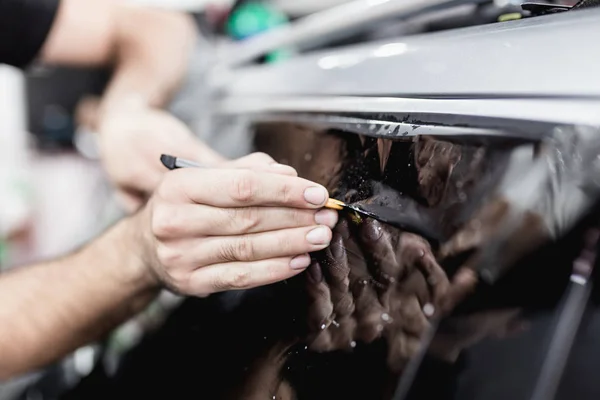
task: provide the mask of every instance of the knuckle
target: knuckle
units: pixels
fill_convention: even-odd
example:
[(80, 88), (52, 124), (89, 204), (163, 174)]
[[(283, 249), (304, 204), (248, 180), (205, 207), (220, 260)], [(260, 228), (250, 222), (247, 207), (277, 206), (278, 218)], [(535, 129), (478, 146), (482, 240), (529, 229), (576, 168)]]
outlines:
[(174, 267), (181, 258), (181, 254), (176, 250), (170, 246), (160, 242), (157, 246), (156, 252), (158, 260), (163, 267), (165, 268), (165, 272), (172, 275), (172, 271), (169, 270)]
[(267, 164), (275, 162), (275, 161), (272, 157), (267, 154), (263, 152), (256, 152), (254, 153), (253, 154), (253, 158), (258, 162), (262, 163)]
[(158, 187), (156, 191), (164, 197), (168, 197), (170, 193), (177, 189), (180, 185), (181, 181), (185, 179), (189, 171), (181, 169), (179, 170), (169, 171), (165, 174)]
[(166, 206), (162, 205), (158, 205), (153, 209), (151, 225), (153, 235), (158, 238), (166, 238), (175, 236), (180, 232), (180, 227), (177, 221), (177, 217), (173, 210)]
[(293, 209), (289, 211), (292, 213), (291, 220), (295, 227), (300, 227), (314, 225), (315, 223), (315, 216), (313, 212), (304, 210)]
[(217, 283), (216, 287), (221, 290), (237, 290), (249, 288), (251, 284), (251, 274), (249, 268), (237, 268), (235, 269), (231, 269), (225, 273), (221, 280)]
[(291, 203), (293, 195), (293, 190), (290, 184), (283, 182), (285, 183), (282, 183), (277, 192), (277, 196), (280, 201), (285, 204)]
[(160, 198), (166, 198), (170, 190), (170, 176), (168, 176), (160, 182), (160, 183), (157, 187), (154, 193), (155, 197)]
[(249, 208), (238, 209), (235, 213), (234, 217), (235, 219), (234, 223), (236, 224), (239, 231), (243, 233), (249, 233), (255, 231), (260, 224), (260, 218), (259, 209), (256, 207), (247, 207)]
[(226, 262), (230, 262), (237, 261), (237, 257), (234, 246), (230, 244), (225, 244), (221, 246), (220, 251), (219, 257), (220, 261)]
[(181, 295), (187, 295), (191, 293), (189, 282), (189, 275), (185, 274), (185, 276), (181, 271), (177, 272), (174, 272), (170, 274), (166, 282), (166, 286), (174, 292)]
[(193, 168), (181, 168), (165, 173), (154, 192), (155, 197), (172, 200), (174, 199), (178, 201), (183, 199), (187, 200), (188, 196), (187, 189), (189, 186), (188, 182), (197, 182), (200, 174), (204, 174), (204, 171)]
[(252, 240), (247, 237), (242, 237), (236, 241), (235, 248), (235, 252), (239, 260), (243, 261), (250, 260), (254, 260), (256, 254), (254, 246)]
[(231, 242), (232, 243), (224, 244), (221, 249), (220, 259), (225, 262), (242, 261), (249, 261), (254, 260), (255, 255), (255, 251), (253, 243), (248, 237), (242, 236)]
[(256, 195), (257, 187), (257, 181), (255, 173), (248, 171), (239, 171), (233, 180), (232, 191), (231, 195), (233, 199), (243, 203), (247, 203), (251, 202), (255, 199)]

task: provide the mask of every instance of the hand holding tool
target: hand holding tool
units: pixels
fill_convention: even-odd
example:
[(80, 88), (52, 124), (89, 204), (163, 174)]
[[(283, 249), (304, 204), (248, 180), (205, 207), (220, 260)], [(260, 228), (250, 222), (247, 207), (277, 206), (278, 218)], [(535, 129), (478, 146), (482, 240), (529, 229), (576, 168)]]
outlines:
[[(350, 205), (330, 197), (324, 207), (330, 209), (351, 212), (360, 220), (360, 217), (372, 218), (388, 225), (393, 226), (404, 231), (417, 234), (431, 241), (438, 243), (440, 242), (440, 235), (436, 232), (431, 227), (425, 226), (416, 218), (402, 214), (392, 208), (372, 204), (366, 205)], [(187, 160), (169, 155), (163, 154), (160, 159), (163, 165), (171, 170), (181, 168), (207, 168), (206, 166)]]

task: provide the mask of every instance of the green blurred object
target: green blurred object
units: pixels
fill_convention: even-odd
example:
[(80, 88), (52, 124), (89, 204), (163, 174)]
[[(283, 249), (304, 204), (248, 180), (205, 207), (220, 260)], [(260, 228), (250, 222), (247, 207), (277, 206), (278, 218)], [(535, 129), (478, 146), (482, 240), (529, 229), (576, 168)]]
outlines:
[(8, 243), (0, 238), (0, 271), (2, 271), (2, 267), (8, 263)]
[[(267, 31), (275, 27), (288, 24), (289, 20), (287, 16), (271, 5), (257, 1), (249, 1), (234, 9), (228, 19), (226, 25), (226, 33), (236, 40), (243, 40), (256, 35)], [(280, 61), (289, 58), (292, 53), (290, 49), (282, 49), (266, 55), (266, 62), (270, 63)]]
[(498, 22), (503, 22), (520, 19), (522, 18), (522, 15), (519, 13), (507, 13), (509, 14), (504, 14), (500, 16), (499, 15)]

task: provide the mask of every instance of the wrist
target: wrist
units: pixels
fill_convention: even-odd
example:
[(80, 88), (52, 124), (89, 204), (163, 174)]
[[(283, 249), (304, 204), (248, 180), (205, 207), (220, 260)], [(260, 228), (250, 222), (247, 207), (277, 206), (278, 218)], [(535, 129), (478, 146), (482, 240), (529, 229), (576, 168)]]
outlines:
[(115, 267), (115, 277), (119, 283), (128, 286), (133, 290), (138, 292), (161, 288), (160, 281), (154, 273), (151, 267), (148, 252), (147, 239), (141, 226), (143, 210), (118, 222), (108, 234), (107, 248), (103, 250), (114, 254), (116, 259), (112, 263)]

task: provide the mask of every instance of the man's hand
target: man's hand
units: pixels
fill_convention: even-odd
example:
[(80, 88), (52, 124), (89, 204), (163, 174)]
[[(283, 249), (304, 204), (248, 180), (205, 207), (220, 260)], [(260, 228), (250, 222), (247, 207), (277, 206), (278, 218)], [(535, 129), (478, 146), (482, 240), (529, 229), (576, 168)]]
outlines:
[[(294, 169), (276, 164), (260, 163), (255, 169), (216, 168), (210, 169), (181, 169), (168, 172), (143, 211), (136, 216), (137, 229), (142, 232), (141, 251), (156, 278), (178, 293), (199, 296), (227, 290), (244, 289), (269, 284), (292, 277), (307, 268), (311, 260), (307, 253), (323, 249), (329, 245), (332, 235), (331, 228), (337, 223), (337, 212), (330, 210), (319, 210), (326, 202), (328, 194), (325, 188), (312, 182), (296, 177)], [(254, 155), (231, 166), (247, 163), (253, 164), (251, 157), (264, 159), (265, 155)]]
[(103, 117), (98, 125), (99, 133), (99, 142), (103, 164), (107, 172), (127, 210), (131, 212), (139, 208), (157, 186), (166, 170), (159, 160), (162, 153), (199, 161), (209, 165), (225, 161), (225, 159), (194, 137), (185, 125), (167, 112), (146, 107), (132, 107), (117, 111), (112, 111)]
[(166, 106), (184, 81), (192, 50), (199, 33), (193, 17), (188, 14), (129, 4), (114, 0), (61, 0), (55, 21), (40, 53), (41, 61), (51, 65), (68, 65), (84, 67), (99, 66), (111, 66), (112, 76), (99, 103), (86, 103), (97, 110), (86, 109), (86, 121), (91, 111), (96, 130), (101, 133), (100, 144), (103, 160), (110, 177), (126, 200), (126, 206), (130, 211), (138, 208), (159, 181), (162, 171), (158, 159), (161, 153), (170, 151), (175, 155), (209, 163), (220, 157), (197, 141), (183, 124), (158, 109)]

